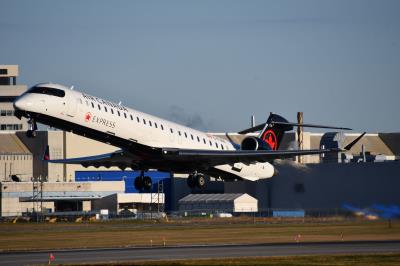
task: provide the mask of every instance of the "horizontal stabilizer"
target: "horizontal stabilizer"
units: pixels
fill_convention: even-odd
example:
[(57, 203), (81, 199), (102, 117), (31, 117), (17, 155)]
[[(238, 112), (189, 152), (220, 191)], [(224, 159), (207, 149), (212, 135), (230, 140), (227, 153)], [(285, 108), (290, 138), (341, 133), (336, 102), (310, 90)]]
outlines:
[[(296, 126), (306, 127), (315, 128), (336, 129), (341, 130), (352, 130), (351, 128), (341, 127), (327, 126), (323, 125), (311, 124), (302, 124), (290, 122), (282, 122), (272, 121), (271, 120), (270, 125), (277, 125)], [(265, 122), (264, 124), (260, 124), (250, 128), (238, 132), (238, 134), (245, 134), (259, 131), (263, 129), (265, 125)]]
[(292, 126), (299, 126), (303, 127), (318, 128), (334, 129), (343, 130), (352, 130), (351, 128), (341, 127), (327, 126), (323, 125), (311, 124), (303, 124), (288, 122), (276, 122), (272, 121), (271, 124), (285, 125)]

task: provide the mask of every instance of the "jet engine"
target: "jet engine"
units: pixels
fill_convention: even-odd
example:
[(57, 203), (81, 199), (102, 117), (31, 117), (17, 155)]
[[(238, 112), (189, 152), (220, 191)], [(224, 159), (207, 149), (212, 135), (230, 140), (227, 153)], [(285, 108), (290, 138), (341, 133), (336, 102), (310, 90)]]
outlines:
[(266, 143), (262, 140), (256, 137), (247, 137), (242, 141), (241, 146), (241, 150), (270, 150), (270, 148), (267, 143)]

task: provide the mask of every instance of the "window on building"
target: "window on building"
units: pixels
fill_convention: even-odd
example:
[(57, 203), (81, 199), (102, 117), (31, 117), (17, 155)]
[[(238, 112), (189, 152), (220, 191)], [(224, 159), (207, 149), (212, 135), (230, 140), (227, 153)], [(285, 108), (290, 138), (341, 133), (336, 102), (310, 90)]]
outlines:
[(1, 110), (0, 112), (0, 116), (6, 116), (7, 115), (7, 111), (5, 110)]

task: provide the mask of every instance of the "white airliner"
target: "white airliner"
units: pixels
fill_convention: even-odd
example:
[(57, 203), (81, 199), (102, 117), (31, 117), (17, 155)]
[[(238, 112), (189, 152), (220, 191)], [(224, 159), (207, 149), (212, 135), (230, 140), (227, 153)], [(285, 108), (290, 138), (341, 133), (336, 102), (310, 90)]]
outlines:
[[(103, 166), (107, 167), (116, 166), (122, 169), (130, 168), (141, 171), (141, 175), (135, 179), (135, 188), (147, 190), (151, 188), (152, 184), (151, 178), (143, 175), (145, 171), (151, 169), (189, 174), (188, 185), (192, 188), (196, 187), (203, 188), (206, 182), (205, 175), (219, 177), (225, 180), (249, 180), (254, 181), (264, 178), (269, 178), (273, 176), (275, 171), (271, 162), (275, 159), (291, 158), (295, 156), (317, 154), (342, 151), (338, 149), (306, 150), (278, 150), (282, 138), (285, 131), (292, 130), (296, 123), (290, 123), (279, 115), (271, 114), (266, 123), (238, 132), (243, 134), (260, 131), (259, 137), (247, 136), (240, 145), (221, 138), (175, 123), (93, 96), (71, 89), (59, 84), (44, 83), (34, 86), (15, 100), (14, 105), (17, 117), (25, 117), (29, 118), (30, 127), (27, 133), (28, 137), (34, 137), (38, 122), (119, 147), (121, 149), (114, 152), (95, 156), (57, 160), (50, 160), (47, 149), (45, 158), (48, 162), (57, 163), (80, 164), (85, 167), (92, 166), (98, 167)], [(301, 126), (341, 129), (348, 129), (342, 128), (305, 124)], [(349, 150), (362, 136), (362, 135), (343, 149)]]

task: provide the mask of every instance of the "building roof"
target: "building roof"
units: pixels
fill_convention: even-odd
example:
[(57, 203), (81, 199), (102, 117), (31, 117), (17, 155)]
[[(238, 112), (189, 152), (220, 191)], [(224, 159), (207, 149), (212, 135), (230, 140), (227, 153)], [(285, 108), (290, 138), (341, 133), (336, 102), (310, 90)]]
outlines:
[(17, 136), (15, 133), (0, 133), (0, 153), (3, 154), (32, 154), (29, 150), (22, 142)]
[(179, 200), (179, 203), (196, 203), (201, 202), (205, 203), (220, 202), (231, 202), (243, 196), (247, 197), (245, 198), (252, 197), (245, 193), (226, 193), (224, 194), (190, 194)]

